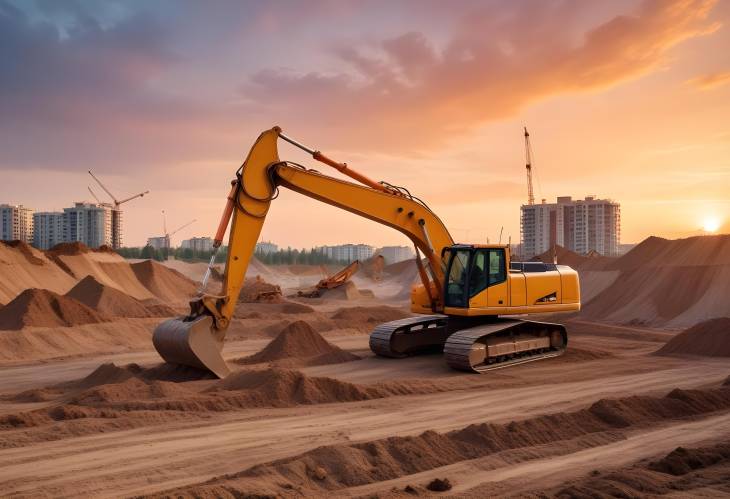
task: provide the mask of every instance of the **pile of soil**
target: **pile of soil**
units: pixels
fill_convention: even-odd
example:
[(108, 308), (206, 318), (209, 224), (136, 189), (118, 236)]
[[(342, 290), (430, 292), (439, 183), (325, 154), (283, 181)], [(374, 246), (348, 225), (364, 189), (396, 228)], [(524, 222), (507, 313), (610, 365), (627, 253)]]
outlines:
[(254, 466), (240, 472), (223, 476), (195, 486), (169, 492), (169, 496), (211, 497), (225, 493), (233, 495), (239, 491), (276, 495), (285, 489), (304, 488), (312, 495), (332, 494), (334, 490), (381, 482), (495, 454), (506, 450), (526, 448), (611, 432), (626, 431), (684, 417), (695, 417), (730, 408), (729, 392), (727, 388), (700, 390), (674, 390), (664, 397), (635, 396), (614, 400), (602, 399), (589, 408), (567, 413), (544, 415), (503, 424), (485, 423), (472, 425), (446, 433), (439, 433), (431, 430), (415, 436), (398, 436), (363, 442), (328, 445), (316, 448), (298, 455)]
[(632, 322), (646, 325), (676, 328), (685, 328), (709, 319), (727, 315), (727, 284), (730, 280), (730, 235), (717, 236), (702, 236), (671, 241), (651, 236), (608, 266), (607, 270), (620, 273), (607, 281), (611, 283), (583, 306), (580, 316), (591, 320), (626, 324)]
[(80, 242), (70, 242), (66, 243), (60, 243), (54, 246), (50, 249), (46, 251), (46, 255), (53, 256), (73, 256), (88, 253), (92, 250), (87, 246)]
[(78, 405), (91, 406), (111, 405), (122, 402), (135, 402), (147, 400), (166, 399), (181, 399), (189, 396), (193, 393), (177, 383), (162, 381), (145, 381), (137, 377), (131, 377), (127, 380), (99, 385), (84, 391), (71, 399), (70, 403)]
[(320, 295), (322, 298), (342, 300), (356, 300), (363, 297), (356, 285), (351, 281), (349, 281), (333, 289), (324, 289), (320, 290)]
[(615, 261), (615, 258), (607, 257), (601, 255), (597, 253), (591, 254), (590, 256), (580, 255), (559, 245), (558, 244), (543, 253), (532, 258), (531, 261), (549, 263), (553, 263), (555, 258), (559, 265), (566, 265), (576, 270), (604, 270)]
[(27, 326), (46, 327), (64, 327), (105, 322), (109, 320), (106, 317), (74, 299), (59, 295), (49, 290), (32, 288), (23, 292), (7, 305), (0, 310), (0, 330), (19, 330)]
[(366, 307), (358, 306), (356, 307), (346, 307), (337, 309), (331, 317), (339, 328), (353, 328), (365, 332), (370, 332), (374, 326), (379, 324), (409, 317), (412, 315), (402, 309), (386, 306)]
[(236, 360), (240, 364), (277, 363), (277, 365), (296, 366), (308, 366), (341, 363), (360, 359), (359, 357), (341, 349), (327, 341), (306, 322), (299, 320), (287, 325), (264, 349), (254, 355)]
[(218, 393), (224, 391), (230, 391), (243, 392), (250, 401), (249, 406), (285, 406), (357, 401), (374, 399), (383, 396), (377, 390), (359, 386), (351, 383), (324, 377), (309, 377), (298, 371), (274, 368), (263, 370), (237, 372), (218, 382), (206, 391), (210, 393)]
[(239, 302), (250, 303), (278, 303), (282, 302), (282, 292), (279, 286), (267, 282), (258, 275), (253, 279), (247, 279), (245, 280), (239, 296)]
[(65, 295), (74, 299), (97, 311), (109, 316), (137, 318), (174, 316), (175, 312), (170, 308), (161, 304), (157, 304), (149, 306), (117, 289), (99, 283), (93, 276), (89, 275), (82, 280)]
[(15, 249), (19, 252), (26, 258), (27, 262), (33, 265), (43, 265), (45, 264), (44, 260), (35, 255), (35, 251), (32, 247), (23, 241), (18, 240), (8, 241), (2, 240), (0, 243), (9, 248)]
[(137, 279), (154, 295), (165, 303), (174, 303), (187, 302), (197, 291), (197, 284), (180, 273), (161, 264), (150, 259), (130, 265)]
[(730, 357), (730, 317), (722, 317), (702, 322), (690, 328), (683, 331), (675, 336), (656, 352), (657, 355), (694, 355), (718, 357)]
[(75, 279), (55, 264), (42, 252), (21, 241), (0, 241), (0, 305), (8, 303), (25, 290), (31, 288), (43, 288), (62, 294), (68, 291), (75, 283)]
[(681, 447), (677, 448), (660, 460), (650, 463), (649, 469), (676, 476), (684, 475), (694, 470), (710, 467), (722, 461), (730, 461), (730, 443), (726, 443), (707, 448), (688, 449)]
[(697, 236), (683, 239), (669, 240), (663, 238), (652, 236), (643, 241), (626, 254), (614, 261), (607, 269), (627, 271), (645, 267), (730, 265), (730, 235)]

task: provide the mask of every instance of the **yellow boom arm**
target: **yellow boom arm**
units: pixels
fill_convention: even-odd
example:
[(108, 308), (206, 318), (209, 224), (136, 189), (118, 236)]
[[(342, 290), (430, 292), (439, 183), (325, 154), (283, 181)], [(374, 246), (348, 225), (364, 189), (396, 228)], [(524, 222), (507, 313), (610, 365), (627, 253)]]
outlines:
[[(271, 202), (278, 187), (285, 187), (304, 195), (343, 209), (396, 229), (408, 237), (419, 251), (428, 259), (431, 276), (427, 275), (425, 269), (420, 268), (420, 275), (431, 301), (431, 309), (435, 312), (443, 310), (441, 292), (444, 279), (444, 271), (441, 257), (443, 248), (453, 245), (453, 240), (443, 223), (429, 208), (397, 188), (378, 184), (351, 170), (344, 164), (335, 163), (316, 151), (311, 151), (282, 134), (277, 126), (259, 135), (239, 172), (238, 179), (234, 184), (232, 219), (222, 297), (203, 296), (203, 303), (213, 316), (217, 330), (225, 329), (233, 314), (249, 262), (252, 257)], [(278, 154), (277, 142), (280, 137), (312, 153), (314, 157), (369, 185), (362, 185), (338, 179), (280, 160)]]

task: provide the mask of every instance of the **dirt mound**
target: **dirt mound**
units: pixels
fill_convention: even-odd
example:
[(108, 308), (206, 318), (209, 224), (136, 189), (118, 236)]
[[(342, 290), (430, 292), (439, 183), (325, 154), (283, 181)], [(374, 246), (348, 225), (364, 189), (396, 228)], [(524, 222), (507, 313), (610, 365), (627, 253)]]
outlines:
[(26, 289), (33, 288), (40, 288), (47, 289), (60, 294), (67, 292), (75, 283), (74, 278), (60, 268), (43, 253), (20, 241), (0, 241), (0, 305), (11, 301)]
[(178, 399), (190, 396), (193, 393), (176, 383), (163, 381), (145, 381), (137, 377), (131, 377), (123, 381), (95, 386), (73, 397), (70, 401), (73, 404), (85, 406), (95, 406), (112, 404), (123, 402), (135, 402), (160, 399)]
[(255, 466), (234, 474), (229, 474), (190, 488), (170, 492), (170, 496), (212, 497), (225, 491), (229, 494), (239, 491), (257, 491), (256, 486), (262, 487), (261, 491), (273, 495), (294, 487), (303, 487), (312, 495), (330, 494), (335, 490), (380, 482), (494, 454), (506, 450), (525, 448), (595, 435), (647, 426), (682, 417), (692, 417), (730, 408), (730, 393), (727, 388), (689, 391), (675, 390), (664, 397), (631, 397), (624, 399), (600, 401), (589, 408), (573, 412), (544, 415), (503, 424), (486, 423), (473, 425), (446, 433), (428, 431), (416, 436), (398, 436), (363, 442), (322, 446), (299, 455)]
[(679, 447), (661, 459), (650, 464), (649, 469), (676, 476), (684, 475), (694, 470), (705, 468), (716, 464), (723, 461), (730, 461), (730, 444), (725, 443), (716, 446), (707, 448), (689, 449)]
[(239, 302), (250, 303), (256, 303), (260, 302), (271, 303), (280, 303), (282, 300), (282, 291), (279, 286), (267, 282), (258, 275), (253, 279), (247, 279), (245, 280), (239, 296)]
[(113, 363), (104, 363), (87, 376), (79, 380), (67, 382), (58, 386), (65, 388), (82, 388), (86, 389), (102, 385), (121, 383), (135, 377), (138, 373), (136, 369), (127, 367), (121, 367), (117, 366)]
[(67, 243), (60, 243), (54, 246), (50, 249), (46, 251), (46, 254), (50, 256), (73, 256), (88, 253), (92, 250), (84, 244), (80, 242), (69, 242)]
[(308, 366), (330, 364), (359, 360), (358, 356), (345, 351), (327, 341), (306, 322), (299, 320), (287, 325), (263, 350), (251, 356), (236, 361), (241, 364), (253, 364), (270, 362), (290, 366)]
[(352, 328), (367, 332), (371, 331), (375, 325), (409, 317), (412, 315), (401, 309), (387, 306), (359, 307), (349, 307), (339, 308), (331, 317), (340, 328)]
[(109, 321), (106, 317), (74, 299), (59, 295), (49, 290), (32, 288), (25, 291), (0, 310), (0, 330), (18, 330), (28, 326), (46, 327), (63, 326), (72, 326), (104, 322)]
[(672, 355), (681, 354), (721, 357), (730, 357), (730, 317), (722, 317), (702, 322), (676, 335), (657, 351), (657, 355)]
[(132, 270), (139, 281), (156, 297), (166, 303), (176, 303), (187, 302), (197, 291), (197, 284), (180, 273), (157, 262), (150, 260), (146, 260), (131, 265)]
[(669, 240), (658, 237), (652, 236), (643, 241), (626, 254), (614, 261), (607, 269), (628, 271), (643, 267), (689, 266), (722, 265), (730, 265), (730, 235), (715, 235), (711, 236), (697, 236), (683, 239)]
[(336, 320), (352, 322), (381, 323), (404, 318), (410, 316), (410, 314), (398, 308), (386, 306), (368, 307), (346, 307), (337, 309), (331, 317)]
[(224, 391), (243, 391), (251, 400), (251, 405), (258, 406), (288, 406), (302, 404), (314, 404), (368, 400), (382, 396), (377, 390), (366, 388), (350, 383), (323, 377), (309, 377), (298, 371), (274, 368), (257, 371), (243, 371), (235, 373), (218, 382), (207, 391), (212, 393)]
[(17, 250), (19, 252), (26, 258), (27, 262), (33, 265), (44, 265), (45, 261), (34, 254), (33, 248), (28, 244), (23, 241), (18, 240), (8, 241), (4, 240), (0, 242), (7, 247)]
[(541, 254), (536, 256), (530, 260), (533, 261), (548, 263), (553, 263), (555, 257), (558, 264), (565, 265), (577, 270), (603, 270), (614, 262), (615, 258), (606, 257), (596, 253), (589, 255), (580, 255), (559, 245), (555, 245), (554, 247)]
[(168, 307), (158, 305), (149, 308), (140, 301), (115, 288), (101, 284), (93, 276), (88, 275), (65, 295), (72, 298), (105, 315), (117, 317), (130, 317), (135, 318), (168, 316), (175, 315), (174, 311)]

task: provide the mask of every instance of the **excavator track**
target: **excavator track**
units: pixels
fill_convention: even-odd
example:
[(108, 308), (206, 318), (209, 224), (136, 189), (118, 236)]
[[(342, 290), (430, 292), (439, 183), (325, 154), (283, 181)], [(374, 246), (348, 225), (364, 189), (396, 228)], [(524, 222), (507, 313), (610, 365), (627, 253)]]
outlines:
[(448, 317), (443, 314), (411, 317), (380, 324), (371, 332), (369, 342), (371, 350), (379, 356), (398, 358), (406, 357), (415, 353), (429, 350), (440, 349), (448, 337), (447, 325)]
[(444, 356), (450, 367), (459, 370), (480, 373), (510, 366), (563, 355), (567, 346), (567, 331), (563, 325), (550, 323), (509, 319), (501, 319), (497, 322), (473, 327), (456, 332), (448, 337), (444, 346)]

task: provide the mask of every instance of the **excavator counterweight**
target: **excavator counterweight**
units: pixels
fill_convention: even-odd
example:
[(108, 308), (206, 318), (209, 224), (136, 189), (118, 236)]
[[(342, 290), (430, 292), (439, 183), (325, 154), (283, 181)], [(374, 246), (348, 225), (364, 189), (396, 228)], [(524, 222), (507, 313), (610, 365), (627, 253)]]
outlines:
[[(562, 265), (511, 261), (510, 245), (457, 245), (438, 216), (406, 189), (373, 180), (282, 134), (277, 126), (259, 136), (233, 181), (214, 242), (215, 252), (220, 247), (227, 227), (231, 224), (227, 258), (221, 292), (217, 295), (208, 294), (205, 287), (216, 257), (214, 253), (197, 297), (191, 301), (191, 312), (187, 316), (169, 320), (159, 325), (153, 335), (154, 346), (166, 362), (208, 370), (222, 378), (230, 372), (221, 354), (227, 329), (233, 314), (244, 279), (270, 205), (279, 188), (286, 188), (397, 230), (411, 240), (416, 250), (416, 263), (422, 284), (413, 288), (411, 295), (411, 310), (416, 316), (379, 325), (370, 336), (370, 350), (382, 357), (402, 357), (429, 350), (443, 350), (448, 364), (454, 368), (476, 372), (561, 355), (567, 347), (567, 333), (562, 325), (515, 319), (507, 316), (575, 311), (581, 309), (578, 276), (574, 270)], [(337, 179), (279, 159), (277, 144), (279, 137), (359, 183)], [(359, 262), (354, 263), (326, 281), (325, 287), (341, 285), (357, 270)]]

